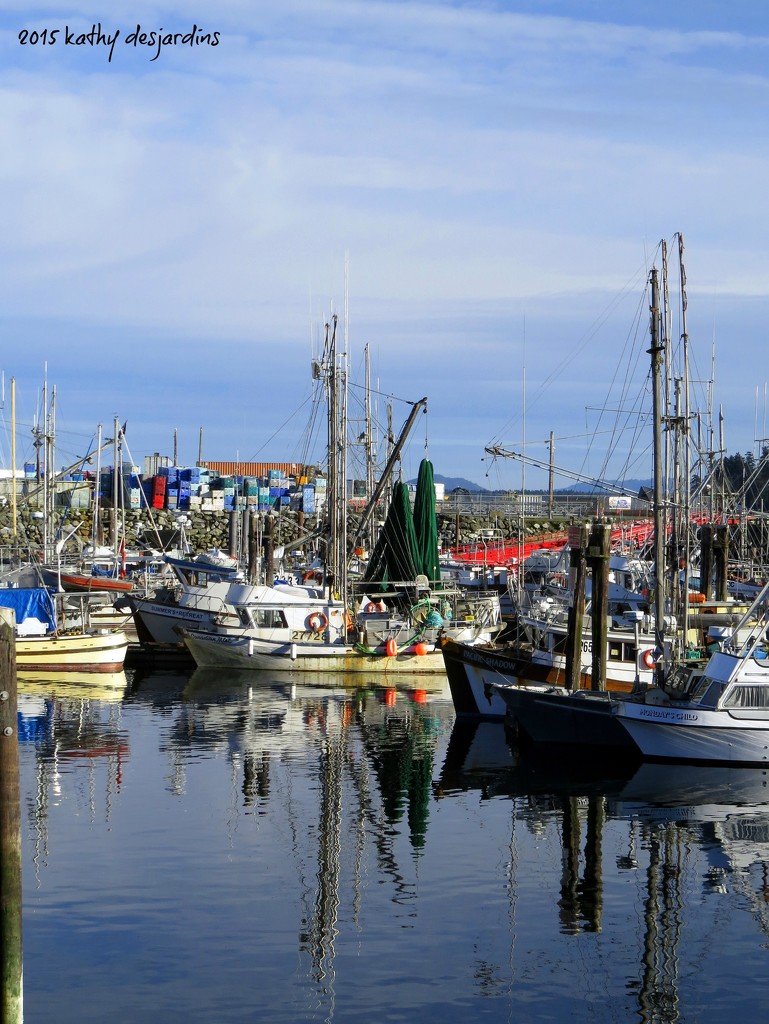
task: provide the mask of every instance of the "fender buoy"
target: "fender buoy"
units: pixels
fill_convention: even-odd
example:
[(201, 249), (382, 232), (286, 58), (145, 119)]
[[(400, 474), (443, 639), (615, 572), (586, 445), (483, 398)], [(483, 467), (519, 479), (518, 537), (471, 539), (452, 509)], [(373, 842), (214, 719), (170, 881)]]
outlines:
[(414, 653), (418, 656), (426, 656), (429, 652), (429, 648), (428, 644), (423, 641), (417, 643), (414, 648)]
[(375, 602), (370, 602), (366, 605), (365, 612), (371, 614), (385, 611), (384, 603), (381, 601), (377, 603)]
[(395, 657), (397, 654), (397, 645), (395, 639), (391, 637), (387, 641), (385, 647), (385, 652), (388, 657)]
[(644, 666), (648, 669), (654, 668), (655, 663), (654, 654), (652, 649), (648, 649), (642, 653), (642, 662)]
[(322, 632), (328, 624), (328, 620), (326, 616), (323, 612), (317, 612), (310, 615), (307, 620), (307, 627), (313, 632)]

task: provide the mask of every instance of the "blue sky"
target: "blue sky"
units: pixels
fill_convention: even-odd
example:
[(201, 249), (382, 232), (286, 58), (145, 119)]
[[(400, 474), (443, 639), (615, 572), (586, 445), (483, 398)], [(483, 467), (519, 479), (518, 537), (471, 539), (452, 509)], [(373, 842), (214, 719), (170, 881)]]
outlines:
[[(620, 380), (628, 398), (628, 342), (646, 328), (643, 286), (661, 239), (685, 238), (689, 334), (695, 379), (716, 381), (692, 400), (724, 411), (726, 449), (749, 452), (764, 428), (765, 357), (769, 306), (769, 116), (769, 8), (761, 3), (376, 2), (365, 0), (224, 0), (220, 3), (5, 3), (0, 4), (0, 185), (4, 199), (0, 252), (0, 348), (8, 422), (10, 376), (16, 379), (20, 459), (27, 454), (44, 374), (57, 389), (57, 439), (62, 462), (85, 452), (98, 423), (128, 422), (127, 441), (135, 462), (154, 451), (171, 454), (175, 429), (180, 462), (195, 462), (201, 429), (206, 459), (301, 459), (309, 412), (311, 347), (331, 309), (343, 311), (347, 263), (350, 375), (362, 383), (363, 348), (369, 344), (380, 421), (391, 399), (396, 430), (408, 416), (408, 401), (429, 398), (403, 462), (411, 477), (426, 450), (440, 475), (466, 477), (485, 486), (520, 487), (520, 464), (484, 458), (484, 446), (497, 443), (547, 460), (546, 438), (555, 434), (556, 463), (586, 475), (611, 474), (600, 437), (587, 444)], [(139, 24), (143, 32), (219, 32), (218, 45), (192, 45), (134, 46), (126, 38)], [(64, 43), (65, 26), (77, 37), (98, 22), (106, 35), (120, 30), (114, 48)], [(19, 43), (24, 31), (59, 30), (53, 45)], [(640, 437), (631, 473), (645, 475)], [(544, 478), (529, 468), (524, 482), (538, 487)], [(635, 363), (638, 394), (648, 367)]]

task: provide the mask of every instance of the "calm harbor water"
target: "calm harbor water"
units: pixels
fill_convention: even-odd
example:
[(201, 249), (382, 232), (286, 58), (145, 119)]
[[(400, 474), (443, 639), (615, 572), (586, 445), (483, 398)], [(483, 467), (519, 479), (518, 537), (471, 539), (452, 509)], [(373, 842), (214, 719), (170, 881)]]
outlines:
[(456, 724), (448, 691), (438, 679), (426, 691), (344, 687), (335, 680), (196, 673), (130, 673), (110, 684), (20, 682), (25, 1022), (168, 1022), (463, 1021), (715, 1022), (754, 1017), (764, 1007), (769, 937), (769, 773), (759, 770), (618, 768), (519, 756), (499, 724)]

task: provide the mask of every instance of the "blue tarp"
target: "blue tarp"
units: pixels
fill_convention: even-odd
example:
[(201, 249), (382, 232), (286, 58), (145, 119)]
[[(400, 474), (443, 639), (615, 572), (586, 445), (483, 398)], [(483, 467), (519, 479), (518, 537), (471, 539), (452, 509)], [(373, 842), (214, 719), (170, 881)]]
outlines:
[(0, 607), (12, 608), (15, 612), (17, 625), (28, 618), (36, 618), (42, 622), (46, 623), (49, 629), (55, 629), (55, 612), (53, 600), (49, 590), (42, 588), (0, 588)]

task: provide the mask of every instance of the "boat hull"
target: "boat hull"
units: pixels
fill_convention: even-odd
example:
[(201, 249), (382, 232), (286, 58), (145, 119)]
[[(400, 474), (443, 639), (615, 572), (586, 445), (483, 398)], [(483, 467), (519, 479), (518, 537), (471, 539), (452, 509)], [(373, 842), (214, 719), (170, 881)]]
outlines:
[(645, 759), (694, 763), (761, 765), (769, 763), (769, 718), (750, 718), (689, 706), (682, 707), (659, 706), (633, 702), (617, 704), (615, 712), (617, 719), (635, 742)]
[[(503, 719), (510, 709), (497, 691), (497, 684), (530, 685), (553, 687), (563, 686), (566, 675), (560, 666), (541, 660), (533, 660), (527, 650), (514, 645), (507, 647), (491, 644), (468, 645), (447, 639), (442, 642), (441, 647), (456, 713), (460, 716)], [(606, 689), (613, 693), (629, 693), (633, 684), (626, 678), (613, 676), (606, 679)], [(581, 686), (587, 691), (590, 686), (590, 676), (582, 673)]]
[(181, 635), (198, 667), (281, 671), (363, 673), (386, 673), (431, 674), (444, 672), (443, 657), (439, 649), (420, 654), (412, 650), (401, 651), (395, 656), (365, 653), (350, 645), (315, 643), (289, 643), (282, 641), (273, 642), (242, 636), (227, 634), (198, 633), (185, 630)]
[(554, 744), (585, 748), (592, 751), (610, 749), (638, 756), (638, 748), (611, 710), (616, 702), (607, 692), (569, 691), (559, 687), (550, 687), (515, 685), (501, 685), (495, 688), (503, 700), (520, 733), (533, 743)]
[(53, 636), (40, 636), (16, 638), (16, 664), (18, 672), (75, 672), (116, 673), (123, 668), (129, 640), (124, 632), (76, 633)]
[(46, 581), (50, 586), (58, 587), (59, 583), (65, 591), (75, 593), (97, 591), (106, 591), (119, 594), (126, 594), (133, 590), (133, 581), (126, 579), (109, 576), (100, 576), (83, 573), (58, 572), (52, 569), (45, 569), (44, 574)]

